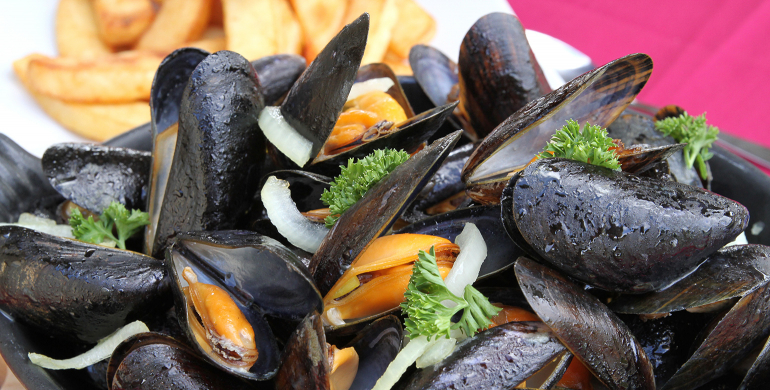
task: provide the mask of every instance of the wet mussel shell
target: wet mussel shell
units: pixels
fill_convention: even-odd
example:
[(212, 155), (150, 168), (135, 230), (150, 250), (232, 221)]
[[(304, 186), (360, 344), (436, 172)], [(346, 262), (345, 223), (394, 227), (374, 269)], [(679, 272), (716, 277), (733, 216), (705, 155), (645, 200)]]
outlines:
[(626, 294), (614, 298), (608, 306), (615, 312), (634, 314), (656, 314), (667, 313), (711, 304), (733, 298), (742, 296), (770, 280), (770, 247), (759, 245), (740, 245), (723, 248), (711, 255), (692, 273), (664, 290), (642, 294)]
[(387, 233), (398, 217), (415, 198), (422, 188), (430, 179), (454, 146), (460, 136), (460, 130), (438, 140), (408, 159), (368, 191), (365, 196), (343, 214), (327, 235), (311, 260), (309, 268), (322, 294), (326, 294), (359, 254), (375, 239)]
[(153, 236), (146, 240), (148, 252), (159, 256), (171, 237), (182, 232), (202, 230), (219, 230), (233, 228), (238, 220), (251, 204), (250, 199), (257, 190), (265, 151), (265, 140), (257, 125), (259, 113), (264, 106), (263, 97), (254, 69), (246, 59), (234, 52), (220, 51), (205, 58), (194, 70), (185, 89), (180, 111), (178, 136), (166, 187)]
[(479, 333), (461, 345), (441, 362), (418, 371), (410, 378), (404, 388), (405, 390), (450, 389), (477, 389), (500, 390), (509, 389), (524, 381), (565, 350), (563, 346), (551, 331), (542, 322), (510, 322)]
[(42, 158), (42, 166), (53, 187), (67, 199), (95, 213), (99, 214), (113, 202), (119, 202), (129, 210), (136, 209), (144, 210), (148, 190), (147, 186), (150, 175), (151, 153), (122, 148), (76, 143), (56, 144), (47, 149)]
[(256, 72), (264, 93), (264, 100), (267, 105), (271, 105), (276, 103), (285, 96), (306, 68), (306, 61), (304, 57), (294, 54), (279, 54), (277, 55), (267, 56), (251, 62)]
[(440, 51), (430, 46), (422, 45), (415, 45), (410, 49), (409, 60), (415, 79), (432, 103), (436, 106), (440, 106), (450, 103), (449, 95), (459, 82), (458, 68), (456, 64)]
[(565, 124), (568, 119), (605, 127), (612, 123), (631, 102), (646, 83), (652, 73), (652, 61), (646, 54), (632, 54), (609, 63), (576, 78), (554, 91), (530, 103), (509, 117), (489, 134), (470, 157), (463, 170), (463, 180), (469, 188), (467, 193), (477, 201), (484, 203), (497, 203), (510, 174), (524, 169), (534, 156), (542, 150), (555, 132)]
[(280, 354), (273, 333), (264, 317), (265, 315), (291, 321), (298, 322), (309, 312), (323, 309), (322, 299), (306, 269), (295, 254), (273, 239), (244, 231), (220, 231), (182, 234), (176, 238), (166, 255), (169, 272), (173, 279), (177, 315), (190, 340), (195, 340), (188, 318), (188, 306), (182, 290), (187, 284), (181, 276), (184, 267), (191, 267), (197, 275), (199, 282), (217, 286), (227, 291), (252, 325), (259, 355), (256, 363), (248, 372), (230, 369), (217, 363), (216, 358), (208, 357), (206, 348), (195, 343), (196, 348), (214, 364), (236, 375), (249, 379), (263, 380), (272, 377), (278, 368)]
[(94, 343), (129, 322), (140, 318), (156, 310), (162, 310), (170, 305), (170, 292), (171, 284), (162, 261), (134, 252), (109, 248), (74, 240), (61, 238), (14, 226), (0, 226), (0, 308), (17, 320), (29, 324), (46, 333), (68, 338), (75, 338), (87, 343)]
[(518, 259), (514, 267), (519, 284), (533, 310), (556, 335), (563, 344), (588, 367), (591, 372), (611, 389), (655, 389), (655, 384), (652, 367), (642, 348), (622, 321), (597, 299), (559, 273), (524, 257)]
[(41, 202), (44, 198), (53, 197), (58, 202), (61, 198), (50, 184), (41, 167), (40, 160), (27, 152), (4, 134), (0, 134), (0, 222), (16, 222), (20, 214), (24, 212), (32, 212)]
[(576, 161), (555, 158), (536, 161), (509, 183), (511, 198), (505, 197), (503, 219), (513, 219), (505, 224), (511, 227), (515, 223), (518, 231), (508, 231), (513, 236), (519, 234), (537, 255), (570, 275), (586, 283), (609, 291), (639, 293), (665, 288), (695, 270), (706, 257), (734, 239), (747, 227), (749, 211), (738, 203), (705, 190), (673, 182), (640, 177)]
[(108, 389), (113, 390), (165, 390), (230, 389), (234, 390), (253, 389), (253, 385), (219, 370), (202, 359), (188, 346), (169, 336), (158, 333), (142, 333), (125, 340), (115, 350), (109, 362), (107, 375)]
[[(275, 379), (277, 389), (311, 389), (326, 390), (330, 389), (330, 370), (326, 337), (320, 315), (316, 312), (308, 315), (299, 325), (286, 344), (281, 367)], [(346, 347), (354, 347), (359, 357), (358, 370), (349, 390), (370, 390), (382, 375), (401, 349), (403, 332), (400, 320), (394, 316), (387, 316), (376, 321), (361, 330)]]

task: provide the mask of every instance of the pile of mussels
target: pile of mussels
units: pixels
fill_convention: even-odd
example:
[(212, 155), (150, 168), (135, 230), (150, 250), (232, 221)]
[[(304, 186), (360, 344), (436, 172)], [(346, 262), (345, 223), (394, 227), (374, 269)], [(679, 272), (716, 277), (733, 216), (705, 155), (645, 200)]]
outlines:
[[(543, 322), (512, 322), (478, 333), (436, 366), (408, 370), (396, 387), (407, 389), (511, 388), (520, 383), (539, 388), (586, 388), (557, 383), (574, 355), (593, 373), (595, 386), (617, 389), (759, 388), (770, 371), (765, 340), (770, 332), (770, 248), (759, 245), (726, 246), (748, 226), (749, 212), (741, 204), (706, 190), (696, 172), (684, 165), (680, 144), (656, 132), (653, 118), (635, 111), (631, 104), (652, 73), (652, 60), (645, 54), (628, 55), (582, 75), (551, 92), (515, 16), (494, 13), (481, 18), (466, 35), (456, 64), (432, 47), (414, 47), (409, 58), (419, 87), (410, 93), (436, 106), (415, 114), (398, 79), (385, 64), (360, 66), (370, 21), (366, 14), (345, 27), (308, 67), (300, 56), (280, 55), (249, 62), (234, 52), (209, 53), (189, 48), (174, 52), (160, 64), (152, 88), (151, 151), (98, 145), (64, 144), (52, 146), (39, 161), (0, 135), (0, 221), (10, 222), (26, 211), (64, 222), (69, 202), (98, 215), (112, 200), (149, 212), (151, 222), (142, 238), (129, 243), (136, 251), (113, 249), (13, 226), (0, 226), (0, 309), (49, 343), (38, 351), (70, 356), (129, 322), (140, 318), (154, 330), (122, 342), (108, 362), (89, 367), (78, 388), (138, 389), (229, 388), (327, 389), (342, 386), (331, 379), (339, 346), (354, 347), (360, 361), (344, 387), (370, 389), (401, 348), (404, 336), (397, 308), (378, 309), (336, 325), (324, 321), (325, 296), (350, 266), (377, 238), (395, 233), (429, 234), (453, 240), (468, 221), (478, 226), (489, 248), (476, 285), (494, 302), (521, 306), (536, 313)], [(346, 161), (386, 147), (406, 150), (413, 155), (342, 215), (313, 254), (292, 245), (271, 225), (258, 194), (268, 175), (288, 181), (297, 207), (303, 211), (323, 208), (319, 196)], [(622, 172), (562, 159), (531, 160), (568, 118), (609, 128), (611, 137), (623, 140)], [(390, 78), (386, 92), (404, 109), (407, 119), (398, 123), (381, 120), (360, 136), (332, 148), (324, 147), (355, 83)], [(220, 286), (255, 331), (250, 343), (239, 343), (213, 332), (191, 293), (198, 284)], [(312, 144), (311, 155), (317, 157), (300, 168), (265, 137), (259, 126), (260, 113), (269, 105), (277, 106), (286, 122)], [(732, 368), (751, 356), (747, 368)], [(39, 369), (39, 376), (58, 375)]]

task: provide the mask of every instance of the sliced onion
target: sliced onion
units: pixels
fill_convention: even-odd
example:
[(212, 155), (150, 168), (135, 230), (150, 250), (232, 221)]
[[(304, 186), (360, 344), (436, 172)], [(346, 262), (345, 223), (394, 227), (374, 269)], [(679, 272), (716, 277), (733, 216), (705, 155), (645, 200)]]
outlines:
[(724, 247), (726, 247), (738, 245), (744, 245), (748, 244), (748, 242), (746, 236), (744, 232), (741, 233), (741, 234), (736, 237), (733, 241), (725, 245)]
[(285, 120), (280, 111), (280, 107), (269, 106), (264, 108), (260, 114), (258, 122), (259, 126), (266, 138), (291, 160), (302, 168), (311, 157), (313, 143), (298, 132), (290, 125)]
[(431, 366), (442, 361), (454, 351), (457, 344), (457, 340), (453, 338), (447, 338), (441, 337), (429, 346), (426, 350), (416, 361), (416, 368), (422, 368)]
[(19, 226), (38, 231), (42, 233), (53, 235), (66, 238), (74, 238), (71, 226), (67, 225), (60, 225), (56, 223), (56, 221), (50, 219), (39, 217), (29, 213), (22, 213), (19, 218), (17, 223), (0, 223), (0, 226), (10, 225)]
[(460, 248), (460, 252), (450, 272), (444, 281), (449, 290), (457, 296), (462, 297), (464, 293), (465, 286), (473, 284), (476, 280), (479, 274), (481, 266), (487, 255), (487, 246), (478, 228), (472, 223), (466, 223), (462, 232), (455, 238), (455, 242)]
[(391, 88), (395, 84), (392, 79), (385, 77), (379, 78), (371, 79), (353, 84), (351, 90), (347, 99), (349, 101), (367, 93), (375, 91), (381, 92), (385, 92)]
[(329, 230), (322, 224), (312, 222), (302, 215), (292, 199), (288, 181), (278, 179), (274, 176), (270, 176), (261, 191), (261, 198), (271, 223), (277, 228), (278, 232), (292, 244), (310, 253), (315, 253)]
[(150, 332), (148, 328), (142, 321), (135, 321), (119, 329), (110, 335), (102, 339), (91, 349), (82, 354), (72, 358), (63, 360), (53, 359), (44, 355), (29, 352), (28, 356), (31, 362), (44, 368), (53, 370), (70, 369), (81, 369), (110, 357), (117, 346), (122, 342), (130, 337), (140, 333)]
[(398, 354), (388, 366), (386, 370), (376, 383), (372, 390), (388, 390), (392, 388), (394, 384), (398, 381), (407, 369), (410, 366), (437, 340), (429, 341), (424, 335), (411, 340)]

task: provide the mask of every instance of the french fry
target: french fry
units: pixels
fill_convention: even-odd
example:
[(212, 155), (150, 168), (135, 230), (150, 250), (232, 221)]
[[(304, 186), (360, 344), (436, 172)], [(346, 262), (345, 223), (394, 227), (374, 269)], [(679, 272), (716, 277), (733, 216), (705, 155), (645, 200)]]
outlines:
[(293, 54), (301, 54), (304, 40), (301, 26), (297, 17), (290, 5), (289, 0), (273, 0), (273, 9), (275, 13), (276, 27), (276, 53)]
[(383, 59), (383, 63), (387, 64), (394, 72), (397, 75), (412, 75), (413, 72), (407, 58), (403, 58), (396, 54), (392, 51), (388, 50), (385, 55)]
[(160, 51), (167, 51), (180, 46), (187, 42), (196, 40), (207, 27), (211, 11), (211, 0), (164, 0), (162, 6), (157, 14), (155, 19), (149, 28), (137, 43), (136, 48), (141, 50)]
[(274, 19), (274, 0), (222, 0), (224, 28), (227, 41), (227, 48), (240, 54), (249, 60), (255, 60), (264, 56), (277, 53), (276, 34), (280, 27), (275, 26), (278, 21)]
[(158, 66), (164, 56), (147, 52), (130, 51), (92, 59), (83, 60), (71, 58), (59, 58), (37, 57), (30, 61), (27, 69), (30, 87), (38, 93), (67, 102), (76, 103), (126, 103), (141, 100), (149, 100), (151, 84)]
[(347, 0), (290, 0), (302, 27), (305, 39), (305, 45), (304, 54), (308, 62), (311, 62), (325, 46), (339, 31), (342, 28), (347, 4)]
[(223, 13), (222, 4), (221, 0), (212, 0), (211, 9), (210, 20), (209, 22), (211, 26), (223, 27)]
[(102, 40), (109, 45), (113, 47), (126, 46), (135, 43), (147, 29), (155, 18), (156, 9), (151, 0), (93, 0), (93, 6), (99, 33)]
[(428, 13), (413, 0), (396, 0), (397, 7), (399, 11), (398, 21), (393, 29), (389, 49), (392, 52), (402, 58), (408, 58), (409, 52), (414, 45), (427, 43), (434, 37), (436, 30), (436, 23), (432, 16)]
[(366, 48), (361, 63), (362, 65), (370, 63), (381, 62), (383, 59), (391, 39), (391, 33), (397, 21), (398, 17), (399, 11), (396, 5), (396, 0), (350, 0), (345, 19), (345, 23), (349, 23), (359, 17), (362, 13), (367, 12), (370, 14), (370, 24)]
[(92, 5), (90, 0), (61, 0), (56, 14), (56, 38), (59, 54), (66, 57), (85, 58), (92, 58), (111, 53), (111, 49), (100, 40)]
[(150, 110), (147, 102), (138, 102), (119, 104), (88, 104), (68, 103), (37, 93), (31, 86), (28, 71), (29, 63), (33, 60), (44, 56), (34, 54), (13, 62), (14, 70), (22, 83), (45, 112), (58, 122), (68, 129), (84, 137), (100, 142), (113, 137), (125, 131), (150, 121)]
[(226, 39), (224, 31), (221, 27), (210, 26), (201, 36), (199, 40), (184, 44), (183, 47), (193, 47), (205, 50), (211, 53), (226, 49), (227, 45)]

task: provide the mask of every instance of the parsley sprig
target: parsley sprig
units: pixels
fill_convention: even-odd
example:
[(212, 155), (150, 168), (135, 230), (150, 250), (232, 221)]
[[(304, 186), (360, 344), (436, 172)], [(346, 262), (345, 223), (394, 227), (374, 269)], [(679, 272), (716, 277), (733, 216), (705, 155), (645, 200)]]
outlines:
[(324, 191), (321, 197), (322, 202), (330, 207), (331, 216), (325, 218), (326, 227), (332, 227), (340, 215), (362, 198), (370, 188), (391, 172), (399, 165), (407, 160), (410, 156), (404, 151), (399, 151), (392, 149), (378, 149), (364, 158), (354, 162), (354, 158), (349, 159), (347, 167), (342, 166), (340, 175), (335, 178), (331, 185), (330, 189)]
[(693, 117), (685, 112), (677, 117), (668, 117), (655, 123), (655, 127), (664, 134), (672, 137), (678, 142), (687, 144), (683, 151), (685, 160), (688, 167), (692, 167), (697, 163), (697, 168), (702, 178), (706, 180), (708, 173), (704, 163), (714, 155), (708, 150), (719, 135), (719, 129), (710, 125), (706, 125), (705, 113), (697, 117)]
[[(80, 240), (96, 244), (100, 244), (106, 239), (115, 241), (120, 249), (126, 249), (124, 242), (144, 226), (149, 224), (149, 218), (147, 213), (137, 210), (133, 210), (129, 213), (125, 206), (118, 202), (113, 201), (102, 213), (98, 220), (94, 220), (93, 216), (88, 216), (87, 220), (77, 208), (73, 209), (69, 222), (73, 230), (73, 235)], [(113, 227), (117, 232), (117, 238), (113, 233)]]
[[(434, 248), (432, 246), (428, 253), (419, 250), (418, 258), (413, 267), (413, 271), (405, 295), (405, 302), (400, 305), (406, 315), (405, 326), (411, 337), (426, 336), (428, 340), (442, 336), (449, 338), (451, 329), (462, 328), (466, 335), (473, 336), (478, 330), (488, 328), (491, 324), (490, 318), (496, 315), (501, 309), (491, 305), (486, 297), (470, 285), (465, 286), (463, 297), (458, 297), (449, 290), (441, 277), (436, 261)], [(464, 310), (460, 321), (452, 326), (451, 319), (459, 310)], [(446, 300), (455, 302), (456, 306), (450, 308), (441, 303)]]
[(617, 146), (607, 134), (607, 129), (586, 123), (581, 132), (579, 122), (572, 120), (567, 120), (567, 124), (555, 133), (543, 151), (537, 156), (541, 158), (560, 157), (584, 162), (620, 171), (620, 165), (616, 151)]

